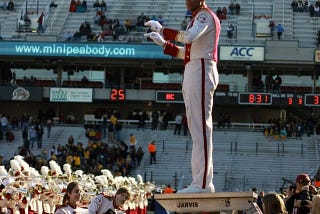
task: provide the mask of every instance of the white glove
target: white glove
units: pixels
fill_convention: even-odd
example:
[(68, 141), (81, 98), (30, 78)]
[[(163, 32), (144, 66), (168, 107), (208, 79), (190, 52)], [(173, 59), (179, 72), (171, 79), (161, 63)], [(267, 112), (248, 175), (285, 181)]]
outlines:
[(153, 40), (156, 44), (163, 47), (164, 46), (166, 42), (159, 33), (155, 32), (150, 32), (152, 33), (148, 33), (144, 34), (144, 36), (149, 38)]
[(147, 22), (146, 21), (145, 26), (152, 28), (151, 29), (151, 30), (159, 33), (161, 31), (162, 27), (162, 25), (157, 21), (151, 20)]

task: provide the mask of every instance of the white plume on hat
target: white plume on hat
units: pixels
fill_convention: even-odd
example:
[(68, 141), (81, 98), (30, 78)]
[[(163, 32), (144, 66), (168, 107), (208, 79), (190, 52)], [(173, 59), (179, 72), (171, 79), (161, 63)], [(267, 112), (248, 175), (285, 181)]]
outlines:
[(72, 172), (71, 165), (67, 163), (66, 162), (63, 166), (63, 169), (65, 173), (67, 176), (71, 176)]
[(84, 173), (83, 170), (77, 170), (73, 173), (78, 177), (82, 177)]
[(33, 167), (29, 167), (30, 172), (30, 176), (33, 177), (40, 177), (40, 174), (38, 170)]
[(102, 169), (101, 172), (102, 174), (108, 176), (106, 177), (112, 180), (114, 178), (110, 170), (106, 169)]
[(21, 169), (19, 164), (17, 160), (13, 159), (11, 160), (10, 161), (10, 166), (13, 172), (14, 177), (15, 176), (19, 176), (20, 175), (20, 171)]
[(8, 176), (8, 173), (6, 169), (5, 170), (5, 166), (1, 165), (0, 168), (0, 177), (5, 176), (3, 177)]
[(49, 167), (45, 166), (42, 166), (40, 170), (41, 170), (41, 174), (44, 176), (47, 176), (49, 172)]
[(142, 184), (143, 183), (143, 179), (141, 175), (139, 174), (138, 173), (137, 178), (138, 182), (137, 180), (138, 184)]
[(57, 163), (56, 161), (52, 160), (49, 162), (50, 168), (52, 173), (50, 174), (55, 175), (53, 174), (57, 175), (61, 175), (63, 174), (61, 168)]
[(24, 157), (20, 155), (18, 155), (14, 156), (14, 159), (17, 160), (20, 166), (21, 170), (23, 173), (30, 172), (29, 165), (26, 161), (22, 160), (24, 159)]
[(104, 175), (99, 175), (95, 177), (95, 181), (98, 183), (102, 185), (107, 185), (108, 184), (108, 180), (106, 176)]

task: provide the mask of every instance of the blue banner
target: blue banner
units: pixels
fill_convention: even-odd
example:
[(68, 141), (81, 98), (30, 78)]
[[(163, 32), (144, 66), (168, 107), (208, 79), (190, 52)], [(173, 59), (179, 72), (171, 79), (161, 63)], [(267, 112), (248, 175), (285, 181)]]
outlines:
[(4, 42), (0, 42), (0, 56), (27, 56), (50, 57), (75, 57), (110, 58), (137, 59), (171, 59), (171, 56), (163, 54), (162, 47), (152, 44), (133, 44), (111, 43), (57, 43), (31, 42), (7, 42), (2, 41)]

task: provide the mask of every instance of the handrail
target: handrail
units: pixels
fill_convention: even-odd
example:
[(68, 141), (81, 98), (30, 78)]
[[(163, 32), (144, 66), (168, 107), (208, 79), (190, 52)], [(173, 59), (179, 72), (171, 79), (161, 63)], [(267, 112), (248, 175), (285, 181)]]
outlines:
[[(274, 126), (272, 125), (274, 124), (266, 123), (245, 123), (231, 122), (229, 128), (241, 128), (258, 129), (260, 130), (266, 127)], [(84, 117), (84, 123), (87, 124), (102, 124), (102, 118), (96, 119), (93, 114), (85, 114)], [(136, 125), (139, 121), (139, 120), (119, 119), (118, 121), (124, 125), (127, 126)], [(146, 127), (151, 127), (151, 124), (152, 120), (145, 120)], [(168, 122), (169, 126), (173, 126), (177, 123), (174, 121), (170, 121)], [(213, 122), (213, 126), (217, 127), (218, 123), (217, 122)], [(54, 118), (54, 121), (57, 122), (58, 118)], [(109, 120), (106, 121), (109, 122)]]

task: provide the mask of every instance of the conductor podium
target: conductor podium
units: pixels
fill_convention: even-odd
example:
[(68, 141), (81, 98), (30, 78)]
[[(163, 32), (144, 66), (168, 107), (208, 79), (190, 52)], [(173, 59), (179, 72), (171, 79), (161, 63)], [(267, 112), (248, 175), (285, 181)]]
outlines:
[(169, 212), (186, 213), (191, 213), (214, 212), (225, 212), (230, 213), (230, 211), (244, 211), (249, 209), (253, 200), (257, 198), (257, 194), (253, 192), (216, 192), (214, 193), (205, 193), (171, 194), (155, 194), (154, 199), (165, 209)]

